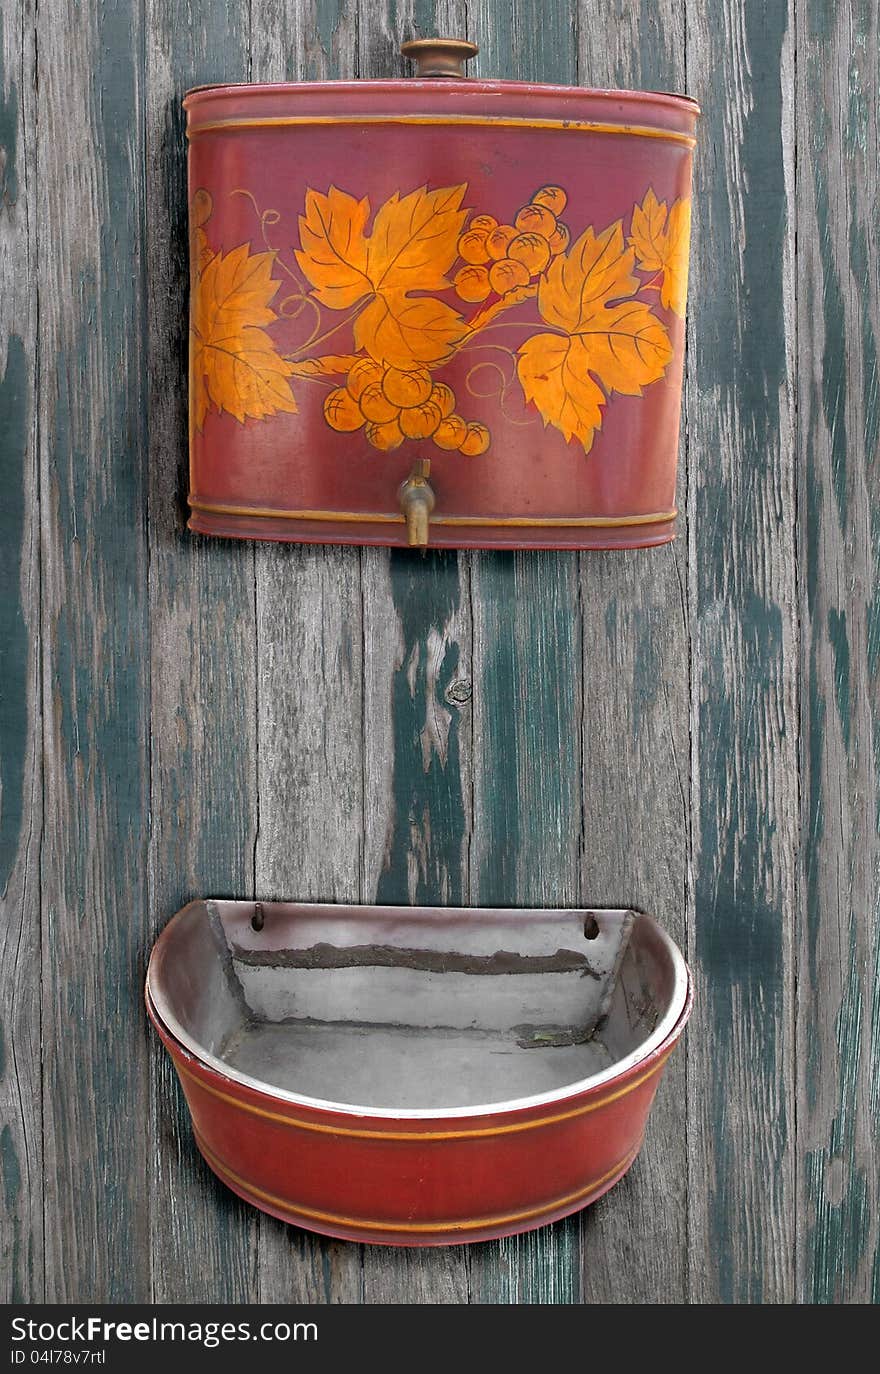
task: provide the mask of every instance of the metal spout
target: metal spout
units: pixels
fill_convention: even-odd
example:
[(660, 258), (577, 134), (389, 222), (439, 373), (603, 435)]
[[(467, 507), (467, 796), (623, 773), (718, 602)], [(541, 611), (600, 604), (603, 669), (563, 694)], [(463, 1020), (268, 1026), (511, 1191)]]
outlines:
[(426, 548), (428, 544), (430, 514), (435, 504), (435, 494), (427, 478), (430, 470), (430, 460), (420, 460), (415, 463), (411, 472), (399, 489), (399, 503), (406, 522), (408, 546)]

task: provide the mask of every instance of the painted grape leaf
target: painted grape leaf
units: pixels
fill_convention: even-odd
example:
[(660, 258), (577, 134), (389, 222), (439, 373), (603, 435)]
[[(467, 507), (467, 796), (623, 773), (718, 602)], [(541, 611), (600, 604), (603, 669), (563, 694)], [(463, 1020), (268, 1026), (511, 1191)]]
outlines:
[(197, 277), (192, 295), (192, 339), (191, 360), (195, 424), (201, 429), (210, 404), (243, 422), (247, 417), (259, 419), (281, 412), (296, 413), (297, 408), (288, 380), (293, 367), (280, 355), (265, 328), (279, 318), (270, 305), (281, 283), (272, 277), (275, 256), (272, 252), (250, 253), (249, 244), (240, 245), (227, 254), (219, 253), (211, 257)]
[(641, 206), (634, 206), (629, 243), (637, 255), (639, 266), (643, 271), (662, 274), (660, 286), (660, 301), (663, 306), (684, 318), (686, 304), (691, 213), (690, 199), (677, 199), (669, 210), (665, 201), (659, 203), (653, 189), (649, 189)]
[(467, 186), (463, 184), (430, 191), (423, 187), (403, 197), (396, 193), (377, 211), (368, 249), (368, 274), (377, 292), (442, 290), (451, 285), (445, 276), (457, 256), (457, 244), (467, 213), (459, 208)]
[(448, 358), (465, 331), (465, 326), (459, 315), (447, 304), (429, 296), (411, 297), (404, 291), (394, 290), (378, 294), (355, 320), (354, 329), (355, 344), (380, 363), (405, 370), (414, 364), (433, 365)]
[(588, 325), (608, 302), (633, 295), (642, 284), (634, 274), (635, 254), (624, 246), (621, 222), (618, 221), (599, 235), (590, 227), (576, 240), (567, 253), (560, 254), (552, 261), (546, 274), (539, 284), (538, 297), (539, 312), (546, 323), (575, 334)]
[(518, 374), (526, 399), (535, 403), (545, 423), (551, 423), (562, 432), (567, 441), (577, 437), (588, 452), (594, 432), (600, 428), (605, 394), (590, 374), (590, 359), (588, 350), (580, 338), (544, 333), (533, 336), (525, 342), (519, 351)]
[(306, 193), (305, 214), (299, 218), (301, 250), (295, 253), (299, 266), (313, 287), (312, 295), (322, 304), (334, 309), (348, 309), (373, 290), (367, 271), (368, 246), (364, 231), (370, 212), (370, 203), (366, 197), (359, 201), (332, 185), (326, 195), (310, 189)]
[(365, 302), (354, 323), (355, 344), (377, 361), (405, 369), (414, 363), (433, 364), (447, 359), (466, 328), (459, 314), (447, 303), (409, 293), (442, 290), (449, 285), (446, 274), (457, 256), (457, 242), (467, 214), (460, 208), (466, 184), (429, 191), (425, 186), (401, 198), (396, 191), (377, 211), (369, 237), (364, 230), (371, 210), (367, 197), (360, 201), (332, 186), (326, 196), (310, 189), (306, 201), (306, 214), (300, 218), (301, 249), (295, 254), (301, 270), (313, 287), (312, 296), (333, 309), (346, 309)]
[(602, 421), (602, 408), (611, 392), (640, 396), (646, 386), (662, 377), (673, 353), (666, 329), (646, 302), (631, 298), (640, 283), (634, 275), (635, 251), (625, 246), (620, 221), (597, 236), (590, 226), (566, 253), (554, 259), (538, 287), (538, 307), (543, 320), (557, 332), (533, 334), (518, 350), (517, 372), (527, 401), (534, 402), (545, 423), (555, 425), (568, 441), (576, 437), (588, 453)]

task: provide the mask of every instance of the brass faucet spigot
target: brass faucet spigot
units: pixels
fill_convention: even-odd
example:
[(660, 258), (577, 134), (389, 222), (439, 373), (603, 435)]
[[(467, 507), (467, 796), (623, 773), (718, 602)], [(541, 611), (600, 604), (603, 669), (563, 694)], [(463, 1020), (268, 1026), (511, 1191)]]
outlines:
[(429, 518), (435, 504), (435, 494), (428, 480), (430, 469), (430, 460), (418, 460), (414, 464), (411, 472), (399, 489), (399, 504), (406, 520), (408, 546), (426, 548), (428, 544), (429, 534)]

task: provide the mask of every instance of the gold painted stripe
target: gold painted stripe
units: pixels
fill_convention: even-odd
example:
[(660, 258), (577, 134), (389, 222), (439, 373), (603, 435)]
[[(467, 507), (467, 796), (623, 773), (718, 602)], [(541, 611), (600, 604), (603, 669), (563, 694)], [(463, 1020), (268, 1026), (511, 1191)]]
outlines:
[(403, 1232), (409, 1234), (440, 1234), (452, 1231), (480, 1230), (488, 1227), (503, 1226), (521, 1221), (536, 1220), (588, 1198), (617, 1174), (624, 1172), (635, 1159), (642, 1142), (605, 1173), (582, 1188), (540, 1206), (514, 1212), (456, 1221), (413, 1223), (401, 1220), (369, 1221), (305, 1207), (259, 1188), (229, 1169), (205, 1143), (203, 1138), (194, 1130), (197, 1145), (211, 1167), (221, 1178), (236, 1185), (252, 1198), (256, 1198), (293, 1216), (367, 1232)]
[[(677, 509), (667, 511), (619, 517), (545, 517), (541, 518), (521, 517), (496, 518), (476, 516), (430, 516), (431, 526), (560, 528), (573, 527), (622, 527), (655, 524), (676, 519)], [(281, 509), (215, 504), (189, 497), (188, 502), (191, 509), (213, 514), (259, 518), (328, 522), (378, 524), (403, 524), (403, 514), (318, 510), (289, 511)]]
[(301, 1120), (257, 1106), (225, 1092), (205, 1082), (190, 1070), (176, 1061), (177, 1072), (207, 1094), (256, 1116), (296, 1129), (317, 1133), (350, 1138), (390, 1140), (457, 1140), (473, 1138), (485, 1138), (531, 1130), (586, 1115), (629, 1094), (660, 1071), (671, 1053), (671, 1047), (647, 1072), (616, 1091), (573, 1110), (541, 1118), (464, 1131), (418, 1131), (368, 1130)]
[(359, 114), (355, 115), (329, 115), (281, 116), (257, 118), (229, 118), (211, 121), (186, 129), (189, 139), (202, 133), (231, 128), (258, 128), (321, 125), (377, 125), (390, 124), (444, 126), (487, 126), (559, 130), (563, 131), (625, 135), (671, 141), (692, 148), (696, 146), (696, 137), (681, 132), (631, 124), (618, 124), (585, 120), (467, 115), (424, 115)]

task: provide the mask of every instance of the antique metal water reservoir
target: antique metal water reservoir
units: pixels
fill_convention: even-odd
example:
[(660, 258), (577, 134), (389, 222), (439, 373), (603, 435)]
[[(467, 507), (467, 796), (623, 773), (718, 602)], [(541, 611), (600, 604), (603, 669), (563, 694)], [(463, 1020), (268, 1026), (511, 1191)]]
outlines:
[(682, 96), (466, 79), (460, 62), (477, 49), (454, 40), (422, 40), (405, 46), (420, 65), (414, 80), (210, 86), (187, 95), (191, 253), (190, 438), (190, 528), (204, 533), (292, 541), (497, 547), (630, 547), (662, 543), (673, 536), (696, 102)]

